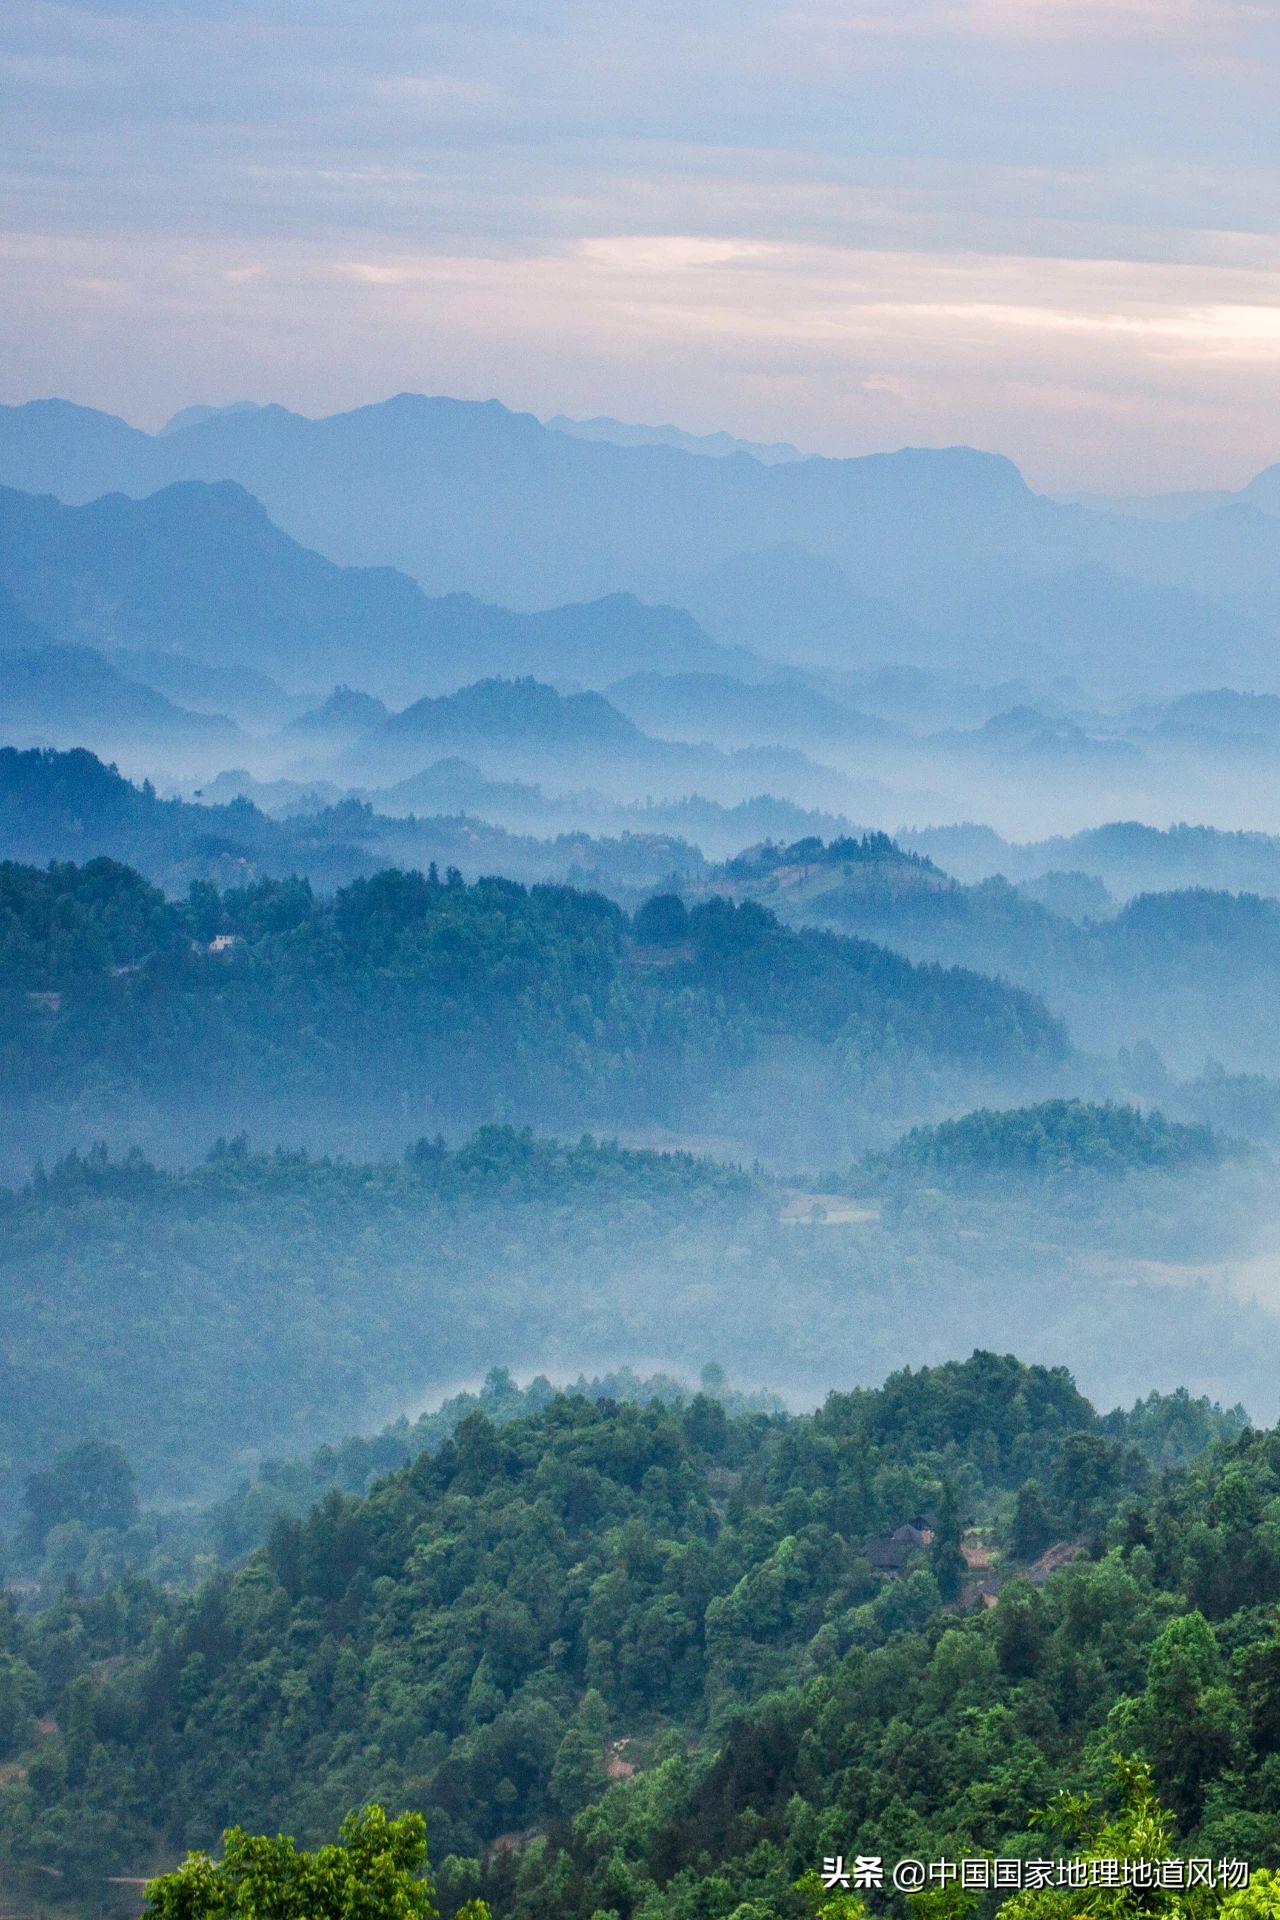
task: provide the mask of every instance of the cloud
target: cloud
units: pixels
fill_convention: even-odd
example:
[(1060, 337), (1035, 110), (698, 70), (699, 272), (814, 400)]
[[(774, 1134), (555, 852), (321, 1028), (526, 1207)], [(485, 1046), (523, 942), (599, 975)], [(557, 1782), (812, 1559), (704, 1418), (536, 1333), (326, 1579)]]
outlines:
[(1228, 0), (973, 0), (952, 18), (976, 30), (1012, 37), (1032, 36), (1133, 35), (1150, 38), (1192, 40), (1253, 24), (1262, 10)]
[(710, 246), (700, 237), (599, 235), (542, 250), (337, 252), (298, 241), (247, 257), (218, 243), (145, 242), (124, 274), (112, 243), (10, 239), (0, 250), (0, 284), (44, 287), (44, 299), (21, 318), (0, 298), (0, 350), (14, 397), (56, 386), (155, 423), (196, 390), (215, 400), (271, 395), (310, 413), (376, 399), (396, 385), (502, 399), (538, 411), (600, 411), (606, 402), (638, 414), (659, 397), (696, 429), (726, 421), (757, 435), (788, 419), (802, 444), (833, 452), (966, 441), (1007, 450), (1041, 486), (1094, 475), (1121, 486), (1203, 481), (1217, 434), (1214, 477), (1240, 483), (1275, 454), (1266, 405), (1280, 359), (1280, 262), (1233, 267), (858, 249), (783, 243)]
[(1038, 479), (1067, 487), (1226, 479), (1276, 454), (1264, 444), (1274, 372), (1280, 185), (1274, 150), (1278, 9), (1237, 0), (791, 0), (543, 0), (368, 0), (163, 0), (9, 0), (0, 17), (0, 78), (13, 102), (0, 148), (13, 263), (0, 291), (6, 397), (62, 387), (151, 420), (187, 400), (276, 395), (314, 411), (413, 385), (490, 392), (530, 406), (663, 416), (837, 448), (961, 438), (1010, 449)]

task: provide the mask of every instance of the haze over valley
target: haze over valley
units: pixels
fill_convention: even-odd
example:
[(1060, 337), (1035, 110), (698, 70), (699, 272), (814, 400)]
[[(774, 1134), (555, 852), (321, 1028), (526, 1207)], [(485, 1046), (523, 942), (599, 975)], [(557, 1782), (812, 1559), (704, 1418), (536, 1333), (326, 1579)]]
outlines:
[[(1061, 1100), (1209, 1129), (1225, 1169), (1265, 1163), (1280, 1132), (1280, 1055), (1272, 1016), (1280, 973), (1280, 677), (1267, 585), (1280, 548), (1269, 479), (1207, 504), (1068, 506), (1031, 492), (1008, 462), (962, 449), (840, 461), (596, 429), (586, 436), (502, 408), (407, 397), (314, 423), (278, 408), (189, 409), (156, 436), (61, 401), (0, 412), (1, 822), (9, 859), (9, 1179), (104, 1146), (180, 1171), (222, 1139), (365, 1159), (491, 1124), (694, 1152), (768, 1172), (782, 1220), (790, 1191), (820, 1191), (908, 1133), (974, 1110), (1038, 1112)], [(1122, 1284), (1207, 1290), (1223, 1323), (1274, 1310), (1257, 1178), (1199, 1172), (1222, 1187), (1222, 1231), (1202, 1246), (1186, 1223)], [(606, 1316), (580, 1355), (547, 1326), (523, 1351), (418, 1360), (402, 1390), (428, 1395), (487, 1358), (539, 1368), (701, 1364), (701, 1336), (666, 1309), (612, 1320), (621, 1283), (601, 1280)], [(1189, 1382), (1242, 1398), (1245, 1378), (1192, 1365), (1198, 1335), (1105, 1381), (1111, 1394)], [(1009, 1224), (986, 1216), (975, 1232), (1012, 1293), (1045, 1258), (1096, 1274), (1065, 1232), (1052, 1255), (1011, 1254)], [(920, 1349), (918, 1300), (892, 1343), (840, 1361), (868, 1381)], [(754, 1382), (807, 1399), (832, 1383), (789, 1335), (784, 1375)], [(862, 1263), (882, 1215), (854, 1210), (825, 1244)], [(698, 1286), (757, 1287), (727, 1247)], [(997, 1337), (976, 1299), (944, 1349)], [(1115, 1247), (1097, 1273), (1126, 1271)]]

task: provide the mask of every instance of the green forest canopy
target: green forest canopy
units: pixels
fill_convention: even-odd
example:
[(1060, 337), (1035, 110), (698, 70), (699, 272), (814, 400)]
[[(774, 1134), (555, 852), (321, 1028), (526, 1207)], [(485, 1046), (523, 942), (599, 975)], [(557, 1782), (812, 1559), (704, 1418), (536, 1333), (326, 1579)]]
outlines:
[(628, 915), (601, 895), (488, 878), (468, 887), (457, 874), (388, 871), (320, 897), (303, 881), (270, 881), (223, 893), (204, 882), (173, 903), (126, 866), (100, 860), (41, 869), (0, 864), (0, 1075), (25, 1139), (63, 1123), (56, 1151), (87, 1142), (86, 1125), (126, 1140), (187, 1133), (206, 1114), (206, 1140), (239, 1112), (267, 1113), (270, 1139), (366, 1124), (385, 1145), (437, 1128), (516, 1118), (547, 1126), (687, 1124), (694, 1114), (781, 1148), (821, 1122), (826, 1138), (883, 1125), (905, 1105), (908, 1120), (949, 1091), (958, 1099), (1052, 1069), (1067, 1056), (1066, 1033), (1033, 996), (972, 972), (913, 964), (865, 941), (784, 927), (762, 907), (711, 900), (688, 913), (684, 943), (658, 955), (634, 937)]
[(889, 1151), (868, 1156), (868, 1167), (878, 1175), (953, 1178), (1024, 1175), (1039, 1179), (1083, 1173), (1119, 1176), (1132, 1171), (1213, 1165), (1226, 1150), (1209, 1127), (1171, 1122), (1156, 1110), (1145, 1114), (1131, 1105), (1060, 1099), (1011, 1110), (982, 1109), (936, 1125), (914, 1128)]
[[(731, 1414), (705, 1395), (668, 1408), (562, 1398), (500, 1427), (472, 1413), (446, 1442), (355, 1499), (334, 1491), (304, 1520), (279, 1519), (265, 1547), (184, 1598), (130, 1579), (97, 1595), (68, 1592), (40, 1614), (6, 1613), (0, 1722), (7, 1763), (0, 1795), (0, 1849), (16, 1870), (58, 1867), (69, 1899), (242, 1821), (314, 1845), (369, 1799), (426, 1813), (445, 1913), (480, 1893), (512, 1920), (587, 1920), (598, 1911), (724, 1920), (744, 1901), (802, 1920), (795, 1882), (828, 1852), (1043, 1851), (1027, 1820), (1061, 1788), (1105, 1789), (1113, 1750), (1145, 1755), (1186, 1848), (1267, 1862), (1280, 1849), (1280, 1664), (1273, 1602), (1280, 1576), (1280, 1443), (1179, 1395), (1100, 1419), (1061, 1372), (980, 1353), (967, 1362), (896, 1375), (883, 1389), (833, 1395), (815, 1415)], [(897, 1567), (885, 1573), (877, 1544), (907, 1521), (917, 1527)]]

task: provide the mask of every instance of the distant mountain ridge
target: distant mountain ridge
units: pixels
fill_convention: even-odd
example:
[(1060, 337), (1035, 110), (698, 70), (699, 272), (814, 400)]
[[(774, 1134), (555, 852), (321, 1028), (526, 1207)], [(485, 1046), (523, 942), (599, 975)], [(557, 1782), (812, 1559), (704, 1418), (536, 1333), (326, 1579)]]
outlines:
[(160, 658), (156, 671), (165, 676), (165, 658), (185, 654), (206, 666), (264, 671), (296, 689), (347, 681), (404, 701), (496, 673), (601, 685), (639, 667), (762, 672), (745, 650), (720, 647), (681, 609), (646, 606), (629, 594), (523, 616), (458, 594), (432, 601), (410, 578), (389, 569), (344, 568), (303, 547), (275, 526), (260, 503), (235, 482), (187, 481), (135, 500), (120, 492), (71, 508), (53, 498), (0, 487), (0, 645), (50, 640)]
[(437, 742), (532, 740), (547, 744), (584, 743), (593, 747), (638, 746), (644, 739), (638, 728), (604, 697), (593, 692), (564, 696), (529, 676), (516, 682), (489, 678), (444, 697), (427, 697), (387, 719), (379, 730), (386, 739)]
[[(1018, 673), (1033, 669), (1080, 672), (1138, 693), (1171, 677), (1189, 687), (1217, 669), (1253, 686), (1273, 671), (1277, 648), (1274, 624), (1241, 615), (1184, 586), (1158, 585), (1129, 578), (1113, 565), (1092, 561), (1042, 578), (1020, 577), (951, 610), (948, 632), (968, 637), (991, 673)], [(1280, 553), (1280, 523), (1275, 528), (1276, 549)]]
[(313, 740), (331, 740), (357, 736), (384, 723), (388, 717), (388, 710), (383, 702), (361, 691), (340, 684), (318, 708), (306, 711), (291, 721), (285, 731), (289, 735), (306, 736)]
[(239, 736), (239, 729), (225, 716), (184, 710), (152, 688), (128, 677), (100, 654), (89, 648), (45, 646), (34, 649), (0, 646), (0, 724), (5, 744), (48, 743), (68, 748), (80, 742), (87, 727), (101, 743), (119, 743), (142, 740), (160, 749), (181, 743), (229, 747)]
[(861, 790), (851, 778), (791, 745), (767, 743), (726, 746), (654, 736), (641, 729), (608, 698), (595, 692), (565, 693), (526, 674), (518, 679), (488, 677), (447, 695), (425, 698), (354, 734), (346, 751), (327, 762), (310, 762), (308, 771), (362, 786), (400, 784), (422, 769), (423, 757), (465, 753), (490, 779), (545, 782), (550, 777), (562, 788), (579, 786), (616, 800), (664, 797), (671, 801), (697, 791), (732, 805), (778, 787), (798, 802), (853, 805)]
[(930, 829), (900, 829), (898, 842), (930, 856), (967, 883), (976, 883), (998, 874), (1016, 882), (1055, 871), (1093, 875), (1121, 900), (1137, 893), (1199, 887), (1280, 897), (1280, 836), (1183, 824), (1161, 829), (1136, 821), (1118, 821), (1070, 835), (1022, 844), (1010, 843), (986, 827), (969, 824)]
[[(693, 556), (706, 552), (717, 509), (727, 510), (743, 530), (799, 539), (815, 513), (828, 523), (859, 509), (868, 531), (880, 533), (887, 511), (956, 515), (966, 537), (981, 523), (1023, 510), (1036, 500), (1008, 459), (967, 449), (909, 450), (848, 460), (808, 460), (767, 469), (752, 461), (707, 460), (667, 446), (624, 447), (580, 441), (500, 405), (403, 394), (374, 405), (312, 421), (276, 406), (219, 414), (164, 438), (144, 433), (113, 417), (56, 400), (0, 409), (0, 481), (82, 503), (114, 488), (138, 495), (182, 479), (236, 480), (256, 495), (281, 525), (342, 561), (369, 560), (355, 549), (381, 539), (380, 561), (406, 565), (389, 543), (406, 537), (426, 504), (435, 512), (419, 530), (411, 571), (432, 586), (431, 548), (443, 563), (466, 542), (481, 551), (499, 533), (526, 555), (587, 537), (587, 555), (602, 560), (601, 539), (639, 559), (640, 545), (678, 543)], [(724, 555), (758, 542), (737, 537)], [(439, 512), (442, 499), (448, 501), (450, 527)], [(632, 563), (620, 584), (635, 585)]]
[(114, 648), (107, 657), (126, 675), (156, 689), (181, 706), (200, 712), (223, 714), (248, 723), (284, 723), (306, 709), (306, 697), (288, 693), (269, 676), (247, 666), (216, 666), (169, 649)]
[(235, 483), (184, 482), (138, 500), (117, 492), (78, 507), (64, 507), (56, 499), (0, 488), (0, 582), (25, 612), (40, 619), (60, 642), (114, 649), (186, 651), (207, 664), (247, 666), (312, 685), (339, 677), (361, 658), (371, 674), (405, 669), (428, 650), (429, 607), (412, 581), (388, 571), (342, 569), (298, 545), (274, 526), (262, 505)]
[(135, 784), (88, 750), (0, 748), (0, 859), (46, 865), (49, 861), (111, 859), (126, 861), (168, 892), (182, 894), (195, 879), (236, 887), (301, 876), (319, 888), (333, 888), (388, 866), (458, 868), (471, 875), (495, 870), (524, 881), (564, 881), (571, 877), (622, 893), (641, 892), (676, 872), (697, 871), (704, 864), (697, 850), (673, 832), (635, 831), (610, 839), (581, 833), (538, 839), (447, 808), (419, 807), (413, 821), (377, 813), (372, 805), (349, 798), (330, 805), (323, 796), (281, 818), (271, 817), (237, 789), (255, 784), (229, 774), (212, 783), (202, 804), (157, 795), (150, 783)]
[(840, 565), (795, 540), (735, 554), (675, 587), (674, 595), (712, 635), (723, 641), (730, 637), (768, 657), (794, 663), (817, 663), (847, 669), (892, 662), (925, 662), (937, 657), (940, 637), (925, 630), (888, 599), (858, 590)]
[(257, 403), (242, 401), (221, 406), (194, 405), (183, 408), (175, 414), (159, 429), (156, 437), (163, 438), (225, 415), (251, 413), (259, 410)]
[(609, 699), (647, 732), (682, 739), (711, 740), (723, 745), (784, 744), (815, 748), (832, 744), (842, 746), (895, 738), (901, 731), (888, 722), (868, 716), (798, 681), (783, 680), (749, 685), (723, 675), (690, 673), (670, 675), (644, 671), (626, 677), (607, 689)]
[(545, 420), (546, 427), (586, 440), (602, 441), (622, 446), (662, 445), (709, 457), (746, 456), (768, 465), (802, 459), (807, 456), (789, 442), (762, 443), (743, 439), (724, 431), (696, 435), (669, 423), (655, 426), (622, 422), (609, 416), (597, 416), (587, 419), (573, 419), (561, 413)]
[(668, 446), (625, 447), (577, 439), (500, 405), (403, 394), (375, 405), (313, 421), (271, 405), (246, 413), (222, 413), (165, 437), (147, 435), (120, 420), (54, 400), (0, 411), (0, 482), (82, 503), (114, 489), (141, 496), (179, 480), (234, 480), (253, 494), (286, 532), (341, 564), (388, 565), (410, 573), (431, 594), (460, 591), (530, 609), (629, 589), (659, 599), (671, 583), (745, 549), (789, 539), (882, 566), (908, 524), (914, 546), (924, 534), (955, 561), (1015, 537), (1036, 501), (1009, 460), (968, 449), (906, 450), (845, 461), (809, 460), (766, 467), (753, 460), (711, 460)]
[[(1267, 475), (1226, 504), (1176, 522), (1145, 520), (1069, 505), (1033, 493), (1008, 459), (969, 448), (909, 449), (845, 459), (814, 458), (766, 465), (753, 458), (714, 459), (666, 445), (625, 446), (574, 437), (500, 405), (403, 394), (383, 402), (312, 421), (277, 406), (219, 413), (164, 436), (149, 436), (108, 415), (53, 400), (0, 410), (0, 483), (82, 504), (114, 489), (139, 498), (177, 481), (234, 481), (258, 498), (281, 530), (339, 565), (399, 569), (435, 596), (459, 592), (527, 611), (624, 592), (666, 603), (736, 557), (792, 543), (840, 569), (857, 592), (928, 628), (955, 624), (963, 609), (1013, 590), (1014, 627), (1022, 617), (1018, 583), (1100, 567), (1141, 587), (1190, 594), (1274, 633), (1280, 594), (1280, 525), (1257, 502), (1272, 495)], [(979, 639), (960, 623), (969, 658)], [(1125, 643), (1123, 622), (1106, 643)]]

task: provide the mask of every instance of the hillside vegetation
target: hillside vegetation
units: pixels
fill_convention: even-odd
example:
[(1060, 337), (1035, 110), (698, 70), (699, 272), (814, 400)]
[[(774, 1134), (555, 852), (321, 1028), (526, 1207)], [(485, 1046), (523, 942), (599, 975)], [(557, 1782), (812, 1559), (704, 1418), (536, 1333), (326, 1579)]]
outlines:
[[(887, 945), (917, 961), (976, 968), (1035, 992), (1068, 1026), (1079, 1046), (1110, 1053), (1146, 1044), (1178, 1074), (1198, 1072), (1211, 1057), (1234, 1069), (1280, 1072), (1280, 1058), (1272, 1010), (1280, 983), (1280, 900), (1196, 885), (1134, 895), (1118, 908), (1105, 897), (1078, 916), (1055, 910), (999, 875), (965, 886), (881, 836), (865, 842), (805, 840), (788, 848), (760, 848), (681, 884), (690, 901), (710, 893), (764, 905), (791, 925), (820, 926)], [(1077, 873), (1058, 875), (1060, 900), (1091, 891)], [(945, 860), (950, 849), (945, 834), (922, 839)]]
[[(1101, 1420), (1064, 1374), (980, 1353), (964, 1364), (896, 1375), (877, 1391), (835, 1395), (813, 1416), (728, 1415), (713, 1399), (630, 1407), (565, 1397), (500, 1427), (472, 1413), (443, 1445), (354, 1500), (333, 1492), (302, 1522), (283, 1518), (242, 1570), (181, 1599), (133, 1582), (6, 1622), (0, 1846), (18, 1874), (58, 1868), (65, 1897), (216, 1836), (233, 1817), (314, 1841), (369, 1797), (427, 1814), (446, 1912), (480, 1890), (502, 1916), (579, 1920), (610, 1908), (640, 1916), (729, 1916), (743, 1899), (800, 1920), (794, 1881), (848, 1841), (883, 1855), (1044, 1851), (1027, 1821), (1060, 1788), (1103, 1784), (1114, 1748), (1145, 1754), (1191, 1851), (1257, 1855), (1280, 1839), (1273, 1619), (1280, 1468), (1276, 1442), (1180, 1395)], [(898, 1568), (883, 1572), (883, 1541), (914, 1521)], [(970, 1610), (980, 1588), (1000, 1598)]]
[(133, 1154), (113, 1163), (101, 1152), (67, 1159), (19, 1192), (0, 1193), (1, 1263), (7, 1310), (0, 1355), (0, 1514), (16, 1511), (22, 1473), (87, 1432), (125, 1443), (147, 1493), (216, 1493), (263, 1452), (287, 1455), (399, 1410), (430, 1388), (482, 1373), (499, 1338), (512, 1357), (541, 1340), (551, 1352), (577, 1328), (580, 1354), (599, 1333), (581, 1330), (593, 1288), (615, 1307), (620, 1294), (619, 1255), (646, 1264), (683, 1236), (719, 1242), (760, 1200), (746, 1174), (687, 1156), (632, 1152), (585, 1140), (574, 1148), (491, 1127), (454, 1152), (426, 1140), (400, 1161), (370, 1165), (248, 1152), (242, 1142), (223, 1143), (203, 1165), (175, 1176)]
[[(1245, 1398), (1259, 1417), (1275, 1417), (1274, 1313), (1230, 1286), (1238, 1264), (1275, 1235), (1274, 1185), (1265, 1159), (1208, 1156), (1111, 1172), (1061, 1166), (1051, 1179), (982, 1165), (977, 1148), (1000, 1140), (1000, 1122), (981, 1120), (964, 1171), (943, 1178), (912, 1149), (881, 1172), (860, 1163), (811, 1192), (691, 1155), (637, 1151), (587, 1137), (570, 1146), (506, 1127), (486, 1127), (454, 1150), (428, 1138), (398, 1157), (370, 1162), (254, 1150), (224, 1140), (205, 1161), (175, 1173), (140, 1156), (74, 1155), (0, 1197), (0, 1529), (20, 1515), (24, 1477), (89, 1435), (124, 1447), (146, 1502), (221, 1498), (267, 1459), (291, 1458), (430, 1405), (500, 1365), (565, 1381), (634, 1366), (686, 1374), (713, 1360), (753, 1388), (776, 1382), (803, 1404), (837, 1381), (871, 1383), (896, 1367), (1006, 1340), (1047, 1359), (1063, 1354), (1094, 1395), (1128, 1399), (1154, 1385)], [(77, 1534), (61, 1542), (50, 1578), (85, 1575), (98, 1550)], [(145, 1567), (170, 1548), (146, 1531), (128, 1546), (127, 1564)], [(291, 1503), (326, 1482), (292, 1478)], [(393, 1452), (368, 1457), (363, 1473), (404, 1456)], [(339, 1483), (358, 1492), (365, 1481), (354, 1468)]]
[(959, 1179), (1024, 1175), (1039, 1179), (1090, 1173), (1113, 1177), (1136, 1171), (1212, 1165), (1222, 1157), (1225, 1148), (1208, 1127), (1171, 1122), (1158, 1112), (1144, 1114), (1131, 1106), (1060, 1099), (1026, 1108), (1002, 1111), (981, 1110), (932, 1126), (913, 1129), (889, 1151), (869, 1157), (876, 1173)]
[(406, 785), (416, 791), (408, 805), (402, 795), (375, 796), (389, 811), (331, 786), (282, 818), (273, 817), (236, 788), (259, 786), (246, 776), (222, 775), (201, 803), (158, 796), (149, 782), (134, 784), (86, 750), (0, 748), (0, 843), (11, 860), (39, 865), (105, 856), (129, 865), (172, 896), (182, 894), (197, 880), (236, 890), (266, 878), (302, 877), (326, 891), (394, 865), (411, 868), (458, 866), (471, 877), (492, 869), (524, 881), (576, 879), (618, 895), (649, 891), (672, 876), (703, 868), (703, 856), (678, 833), (678, 811), (669, 821), (653, 818), (647, 810), (616, 810), (606, 821), (618, 829), (614, 838), (561, 830), (544, 839), (490, 825), (465, 809), (514, 796), (518, 812), (548, 814), (549, 805), (536, 790), (487, 782), (463, 761), (444, 761)]
[(542, 1126), (702, 1125), (757, 1149), (804, 1154), (820, 1094), (827, 1142), (928, 1116), (920, 1108), (1051, 1071), (1066, 1056), (1066, 1034), (1031, 995), (970, 972), (913, 964), (874, 945), (815, 930), (791, 931), (758, 906), (711, 901), (687, 914), (677, 938), (654, 939), (603, 896), (557, 887), (389, 870), (320, 898), (304, 881), (265, 882), (224, 892), (199, 882), (181, 904), (168, 900), (127, 867), (100, 860), (39, 869), (0, 865), (0, 1070), (10, 1111), (26, 1111), (46, 1152), (106, 1138), (200, 1144), (248, 1124), (273, 1139), (400, 1145), (414, 1134), (498, 1119), (537, 1120)]

